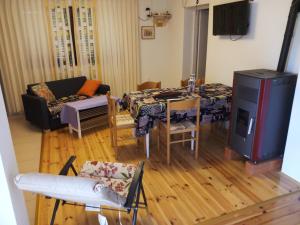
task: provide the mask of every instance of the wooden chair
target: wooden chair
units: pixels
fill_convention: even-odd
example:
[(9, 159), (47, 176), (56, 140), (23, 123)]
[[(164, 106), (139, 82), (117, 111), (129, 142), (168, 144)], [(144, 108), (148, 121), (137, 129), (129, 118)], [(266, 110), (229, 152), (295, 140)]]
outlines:
[[(170, 147), (171, 144), (180, 143), (185, 144), (183, 143), (191, 141), (191, 149), (194, 150), (194, 144), (196, 144), (195, 149), (195, 159), (197, 159), (199, 154), (198, 151), (199, 139), (200, 117), (200, 97), (196, 97), (193, 99), (184, 100), (180, 101), (168, 100), (167, 107), (167, 122), (165, 123), (160, 121), (158, 129), (159, 132), (158, 137), (158, 151), (160, 147), (160, 144), (162, 131), (165, 135), (167, 150), (167, 164), (170, 165), (171, 155), (171, 151)], [(171, 123), (171, 111), (186, 111), (192, 109), (196, 109), (196, 124), (191, 121), (187, 120), (177, 123)], [(172, 141), (172, 135), (174, 136), (176, 134), (182, 134), (182, 139)], [(191, 137), (186, 138), (185, 134), (191, 132)]]
[(157, 82), (147, 81), (149, 82), (145, 82), (141, 84), (137, 85), (137, 90), (140, 91), (147, 89), (152, 89), (156, 88), (160, 89), (161, 87), (161, 81)]
[[(123, 114), (117, 114), (116, 109), (117, 104), (116, 99), (111, 97), (110, 92), (107, 93), (108, 109), (108, 120), (110, 131), (111, 145), (115, 152), (116, 158), (117, 160), (118, 156), (118, 140), (117, 142), (118, 132), (116, 131), (123, 129), (132, 129), (136, 127), (134, 120), (134, 119), (129, 113)], [(134, 139), (136, 139), (135, 136)]]
[[(203, 84), (205, 83), (204, 79), (197, 79), (196, 82), (196, 87), (198, 87)], [(185, 79), (187, 80), (181, 80), (181, 87), (185, 87), (188, 86), (188, 80), (190, 79)]]

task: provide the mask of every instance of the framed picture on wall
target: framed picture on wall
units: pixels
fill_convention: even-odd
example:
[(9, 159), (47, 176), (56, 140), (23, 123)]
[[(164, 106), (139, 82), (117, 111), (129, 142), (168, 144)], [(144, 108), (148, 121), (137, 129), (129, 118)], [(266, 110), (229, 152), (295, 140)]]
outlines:
[(141, 38), (144, 40), (151, 39), (155, 39), (155, 27), (153, 26), (142, 26), (141, 29)]

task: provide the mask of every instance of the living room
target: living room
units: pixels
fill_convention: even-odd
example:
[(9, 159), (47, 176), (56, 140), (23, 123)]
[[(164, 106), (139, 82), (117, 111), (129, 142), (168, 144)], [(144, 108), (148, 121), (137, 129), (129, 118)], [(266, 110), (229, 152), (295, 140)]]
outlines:
[[(0, 4), (0, 114), (1, 128), (0, 197), (4, 202), (0, 207), (0, 224), (190, 224), (298, 224), (300, 216), (299, 192), (300, 184), (298, 156), (299, 137), (299, 84), (296, 80), (299, 73), (300, 22), (296, 19), (300, 8), (298, 0), (260, 0), (246, 1), (224, 0), (44, 0), (16, 1), (2, 0)], [(109, 168), (128, 166), (125, 175), (132, 178), (125, 181), (126, 191), (119, 186), (112, 188), (113, 182), (109, 185), (102, 180), (86, 172), (103, 166), (103, 162), (109, 163)], [(257, 115), (245, 118), (245, 108), (252, 110), (253, 102), (248, 95), (249, 105), (238, 99), (241, 85), (253, 89), (260, 84)], [(225, 22), (228, 18), (223, 13), (231, 7), (237, 7), (237, 20), (229, 20), (240, 28), (228, 34)], [(247, 155), (249, 137), (254, 139), (254, 146), (267, 153), (260, 155), (260, 150)], [(274, 89), (281, 85), (266, 82), (273, 79), (274, 83), (281, 79), (286, 89)], [(277, 144), (280, 153), (260, 146)], [(191, 107), (195, 107), (182, 113), (183, 107)], [(63, 168), (66, 164), (69, 170), (68, 175)], [(87, 184), (93, 184), (93, 188), (88, 189)], [(89, 196), (99, 196), (92, 201)], [(263, 115), (269, 106), (269, 114)], [(181, 112), (174, 114), (172, 108)], [(270, 127), (265, 134), (261, 131)]]

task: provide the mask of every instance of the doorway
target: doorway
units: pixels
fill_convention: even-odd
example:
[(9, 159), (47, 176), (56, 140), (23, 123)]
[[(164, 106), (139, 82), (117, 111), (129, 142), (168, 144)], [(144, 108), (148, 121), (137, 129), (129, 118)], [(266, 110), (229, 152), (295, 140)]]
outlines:
[(194, 45), (192, 73), (194, 73), (196, 77), (196, 79), (200, 79), (204, 81), (205, 81), (206, 66), (207, 52), (208, 31), (208, 27), (209, 9), (207, 8), (205, 9), (196, 9), (195, 15), (194, 38)]

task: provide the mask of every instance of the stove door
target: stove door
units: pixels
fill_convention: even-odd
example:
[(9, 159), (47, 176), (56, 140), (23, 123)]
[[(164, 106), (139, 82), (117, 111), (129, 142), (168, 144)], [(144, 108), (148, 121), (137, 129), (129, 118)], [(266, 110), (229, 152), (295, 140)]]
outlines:
[(248, 159), (251, 159), (251, 155), (254, 135), (253, 133), (255, 126), (256, 116), (256, 112), (254, 108), (253, 110), (253, 107), (246, 104), (242, 104), (240, 103), (238, 109), (237, 107), (236, 115), (232, 132), (232, 148)]
[(256, 117), (258, 106), (259, 83), (259, 80), (247, 77), (243, 77), (237, 76), (236, 79), (235, 95), (233, 97), (233, 104), (231, 122), (231, 129), (230, 140), (231, 148), (240, 154), (247, 158), (251, 160), (253, 141), (254, 143), (254, 133), (256, 125)]

